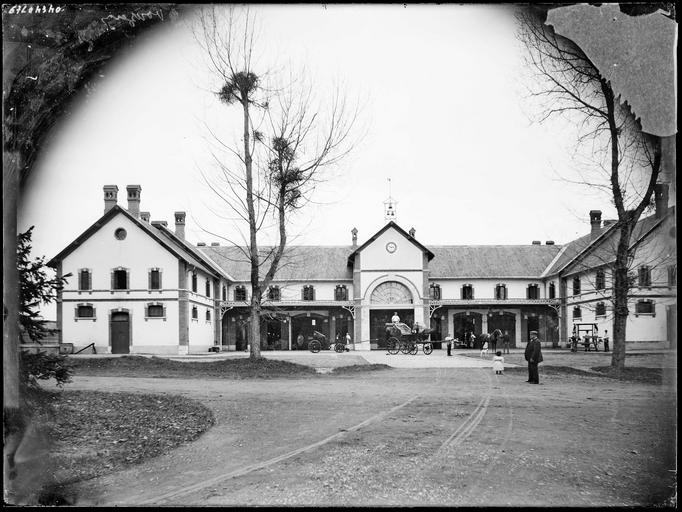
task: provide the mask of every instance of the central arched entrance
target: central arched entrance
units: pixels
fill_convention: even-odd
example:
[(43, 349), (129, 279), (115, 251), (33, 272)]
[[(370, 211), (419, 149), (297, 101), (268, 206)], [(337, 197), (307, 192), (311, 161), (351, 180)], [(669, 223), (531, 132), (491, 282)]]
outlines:
[(411, 327), (414, 323), (414, 310), (405, 308), (405, 305), (413, 304), (413, 295), (407, 286), (397, 281), (387, 281), (378, 285), (372, 292), (370, 296), (370, 340), (372, 345), (379, 349), (386, 349), (388, 336), (386, 330), (386, 324), (391, 323), (393, 315), (397, 314), (401, 321)]

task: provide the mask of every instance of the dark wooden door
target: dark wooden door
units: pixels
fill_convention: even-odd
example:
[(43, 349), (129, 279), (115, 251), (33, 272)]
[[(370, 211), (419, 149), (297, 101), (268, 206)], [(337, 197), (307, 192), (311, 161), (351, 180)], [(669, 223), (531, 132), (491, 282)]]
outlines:
[(111, 321), (111, 348), (113, 354), (126, 354), (130, 353), (130, 320), (128, 312), (117, 312), (112, 314)]

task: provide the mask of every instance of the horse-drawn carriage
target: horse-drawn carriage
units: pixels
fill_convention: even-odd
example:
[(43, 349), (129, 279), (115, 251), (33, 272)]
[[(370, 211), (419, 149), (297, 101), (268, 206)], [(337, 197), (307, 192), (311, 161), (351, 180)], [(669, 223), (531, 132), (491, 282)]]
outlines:
[(432, 329), (421, 329), (417, 323), (414, 328), (410, 328), (406, 323), (396, 322), (398, 323), (386, 323), (386, 330), (388, 337), (388, 353), (394, 355), (400, 352), (413, 355), (417, 354), (420, 344), (424, 354), (428, 355), (432, 353), (433, 349), (433, 345), (429, 339)]

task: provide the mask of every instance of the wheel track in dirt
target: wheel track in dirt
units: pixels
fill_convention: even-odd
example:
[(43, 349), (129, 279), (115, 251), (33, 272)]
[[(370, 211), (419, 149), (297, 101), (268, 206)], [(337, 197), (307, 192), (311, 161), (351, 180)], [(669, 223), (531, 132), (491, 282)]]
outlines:
[[(388, 418), (397, 412), (405, 414), (409, 405), (423, 397), (425, 393), (420, 393), (392, 408), (374, 415), (359, 423), (327, 437), (323, 439), (272, 458), (215, 476), (209, 479), (189, 485), (161, 494), (146, 498), (141, 501), (136, 501), (134, 496), (118, 504), (124, 506), (128, 502), (143, 506), (171, 504), (178, 499), (215, 486), (229, 480), (241, 477), (270, 467), (307, 452), (313, 451), (328, 444), (341, 439), (351, 433), (380, 422)], [(476, 429), (486, 415), (491, 398), (493, 389), (491, 376), (486, 373), (487, 383), (482, 397), (471, 414), (452, 432), (447, 439), (422, 466), (422, 471), (426, 471), (430, 467), (439, 459), (445, 456), (467, 439)], [(433, 383), (436, 387), (445, 379), (446, 373), (444, 369), (438, 369)], [(512, 423), (510, 422), (504, 443), (511, 437)], [(508, 405), (510, 399), (505, 395)]]
[(377, 414), (351, 427), (311, 444), (291, 451), (276, 457), (235, 470), (229, 472), (179, 489), (138, 502), (139, 505), (147, 505), (158, 504), (196, 492), (228, 480), (246, 475), (255, 471), (261, 470), (289, 459), (306, 452), (313, 450), (347, 435), (349, 432), (353, 432), (371, 424), (381, 420), (391, 414), (400, 410), (419, 398), (419, 395), (415, 395), (406, 401), (388, 410)]

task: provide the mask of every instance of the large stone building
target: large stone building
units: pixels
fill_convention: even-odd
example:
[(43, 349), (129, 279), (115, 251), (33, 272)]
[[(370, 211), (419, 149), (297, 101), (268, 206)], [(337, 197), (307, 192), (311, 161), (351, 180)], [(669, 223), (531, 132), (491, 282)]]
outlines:
[[(288, 350), (305, 348), (307, 340), (315, 330), (330, 338), (350, 333), (358, 351), (385, 347), (385, 325), (396, 312), (405, 323), (432, 327), (434, 342), (449, 336), (462, 338), (468, 330), (478, 334), (499, 329), (509, 332), (513, 346), (523, 346), (535, 329), (547, 346), (563, 346), (576, 322), (597, 324), (601, 334), (611, 326), (609, 266), (614, 256), (615, 223), (601, 222), (601, 211), (591, 211), (591, 233), (565, 245), (536, 241), (526, 245), (452, 246), (423, 246), (412, 229), (408, 233), (392, 220), (393, 206), (388, 203), (386, 225), (360, 244), (354, 228), (349, 246), (289, 246), (280, 269), (263, 296), (262, 349)], [(201, 353), (216, 345), (225, 350), (245, 350), (248, 344), (249, 265), (239, 248), (209, 244), (191, 245), (184, 240), (184, 212), (175, 212), (175, 231), (169, 230), (165, 222), (149, 222), (149, 214), (139, 211), (140, 186), (128, 186), (128, 210), (116, 205), (117, 186), (104, 186), (105, 214), (50, 262), (60, 275), (73, 274), (58, 300), (58, 319), (62, 340), (78, 347), (93, 343), (101, 353)], [(669, 208), (665, 184), (657, 188), (656, 213), (640, 220), (633, 240), (638, 249), (632, 264), (634, 275), (627, 342), (666, 347), (675, 340), (676, 271), (675, 246), (670, 229), (674, 227), (674, 206)]]

